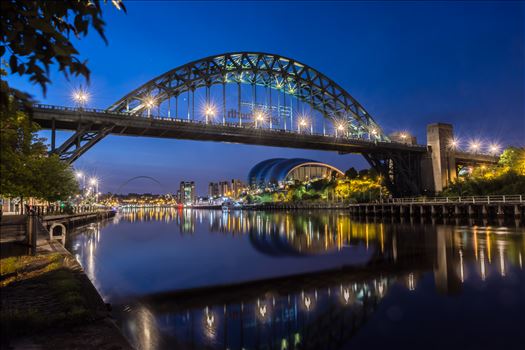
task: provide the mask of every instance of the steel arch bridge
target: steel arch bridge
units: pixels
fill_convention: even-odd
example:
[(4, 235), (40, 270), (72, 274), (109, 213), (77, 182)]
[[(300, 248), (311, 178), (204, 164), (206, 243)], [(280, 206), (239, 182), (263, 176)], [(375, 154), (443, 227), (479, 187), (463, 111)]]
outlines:
[[(290, 58), (274, 54), (264, 53), (237, 52), (211, 56), (188, 63), (167, 72), (153, 79), (131, 92), (109, 107), (108, 111), (138, 114), (148, 109), (151, 104), (157, 105), (169, 99), (200, 88), (209, 88), (214, 85), (223, 85), (223, 113), (226, 113), (225, 107), (224, 92), (226, 84), (238, 84), (240, 92), (240, 84), (246, 84), (264, 87), (290, 95), (309, 105), (314, 109), (322, 113), (325, 118), (331, 119), (333, 123), (342, 123), (350, 134), (359, 137), (366, 135), (376, 140), (389, 141), (387, 137), (379, 126), (361, 104), (335, 82), (317, 70), (305, 64)], [(209, 89), (206, 96), (209, 100)]]
[[(83, 106), (67, 107), (40, 105), (33, 106), (32, 117), (41, 127), (51, 129), (51, 152), (59, 155), (62, 160), (72, 163), (108, 134), (224, 142), (331, 151), (342, 153), (360, 153), (383, 177), (386, 185), (395, 196), (416, 195), (421, 192), (421, 160), (428, 150), (426, 146), (392, 142), (377, 123), (361, 104), (335, 82), (312, 67), (290, 58), (268, 53), (237, 52), (212, 56), (191, 62), (162, 74), (129, 93), (105, 110), (90, 109)], [(195, 90), (205, 90), (206, 106), (210, 105), (212, 88), (216, 92), (222, 88), (222, 122), (204, 120), (195, 119)], [(317, 113), (322, 121), (322, 132), (318, 132), (321, 123), (315, 122), (317, 129), (314, 133), (313, 119), (309, 129), (301, 126), (298, 119), (294, 125), (292, 109), (294, 98), (296, 107), (301, 103)], [(257, 124), (256, 115), (257, 91), (262, 89), (266, 93), (265, 103), (258, 108), (269, 108), (270, 126)], [(243, 115), (241, 111), (241, 86), (252, 85), (251, 113)], [(237, 96), (235, 115), (240, 119), (226, 120), (226, 87), (232, 90), (228, 97)], [(75, 133), (59, 146), (55, 148), (56, 130), (69, 130)], [(179, 97), (187, 96), (187, 119), (178, 114)], [(289, 109), (285, 117), (279, 114), (281, 93), (284, 107)], [(278, 125), (271, 125), (276, 103)], [(175, 115), (171, 117), (172, 101), (175, 105)], [(161, 114), (161, 106), (167, 107), (167, 113)], [(331, 129), (325, 130), (325, 121)], [(271, 99), (276, 94), (277, 103)], [(289, 96), (288, 106), (285, 96)]]

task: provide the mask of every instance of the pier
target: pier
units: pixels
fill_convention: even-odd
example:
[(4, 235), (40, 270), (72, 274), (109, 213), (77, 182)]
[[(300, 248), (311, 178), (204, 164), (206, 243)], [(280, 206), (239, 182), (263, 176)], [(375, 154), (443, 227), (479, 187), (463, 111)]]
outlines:
[(494, 218), (513, 217), (518, 220), (525, 216), (525, 196), (521, 195), (503, 195), (501, 196), (476, 196), (454, 197), (436, 197), (428, 198), (424, 197), (408, 198), (397, 198), (384, 200), (376, 203), (368, 203), (350, 204), (349, 207), (351, 214), (357, 216), (368, 216), (381, 217), (386, 216), (409, 217), (417, 217), (470, 218)]

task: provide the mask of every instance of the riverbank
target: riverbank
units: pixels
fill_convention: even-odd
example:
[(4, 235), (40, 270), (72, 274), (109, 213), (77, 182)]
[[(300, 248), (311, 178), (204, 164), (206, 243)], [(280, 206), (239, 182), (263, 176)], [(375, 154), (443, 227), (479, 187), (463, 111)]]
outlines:
[(75, 258), (57, 241), (49, 241), (44, 232), (39, 232), (34, 254), (17, 254), (13, 256), (3, 257), (0, 261), (0, 288), (2, 310), (0, 324), (2, 330), (0, 340), (2, 348), (25, 349), (132, 349), (113, 321), (109, 310)]

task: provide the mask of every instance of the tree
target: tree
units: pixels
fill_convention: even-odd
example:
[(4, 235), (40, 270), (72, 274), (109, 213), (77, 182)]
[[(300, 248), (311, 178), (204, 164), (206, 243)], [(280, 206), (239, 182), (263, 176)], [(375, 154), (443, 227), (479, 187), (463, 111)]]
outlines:
[(353, 167), (351, 167), (345, 172), (345, 176), (349, 179), (353, 179), (357, 178), (359, 174), (358, 174), (357, 170)]
[[(12, 74), (27, 75), (31, 82), (40, 85), (45, 95), (47, 85), (50, 83), (49, 74), (49, 69), (52, 64), (58, 64), (58, 69), (66, 75), (83, 76), (89, 82), (90, 72), (85, 61), (81, 61), (77, 50), (69, 39), (71, 35), (77, 38), (86, 36), (90, 27), (97, 31), (103, 40), (108, 43), (104, 33), (105, 23), (102, 19), (102, 8), (100, 0), (78, 1), (40, 1), (18, 0), (2, 0), (0, 4), (0, 57), (7, 53), (10, 70)], [(1, 95), (0, 105), (5, 107), (8, 103), (8, 97), (11, 93), (17, 99), (26, 101), (28, 96), (20, 91), (10, 91), (8, 84), (2, 80), (0, 84)], [(121, 0), (111, 0), (114, 7), (125, 12), (125, 8)]]
[(502, 152), (499, 159), (498, 164), (502, 169), (504, 171), (513, 171), (518, 174), (525, 175), (525, 148), (509, 147)]
[(8, 197), (34, 197), (50, 201), (63, 200), (76, 193), (78, 186), (72, 170), (68, 164), (61, 162), (56, 155), (48, 156), (46, 146), (43, 139), (37, 137), (36, 133), (38, 126), (29, 119), (26, 113), (15, 109), (14, 103), (10, 103), (5, 109), (0, 110), (0, 195)]

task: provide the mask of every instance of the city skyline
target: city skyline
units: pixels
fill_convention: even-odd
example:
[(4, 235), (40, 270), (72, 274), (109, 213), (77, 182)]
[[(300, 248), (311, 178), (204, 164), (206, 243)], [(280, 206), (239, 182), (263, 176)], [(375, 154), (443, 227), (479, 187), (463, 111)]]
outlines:
[[(508, 145), (523, 145), (525, 126), (523, 95), (524, 52), (523, 3), (395, 4), (332, 3), (322, 7), (309, 3), (242, 4), (184, 3), (158, 3), (154, 10), (144, 3), (129, 2), (127, 16), (104, 7), (109, 46), (94, 35), (78, 42), (81, 55), (88, 60), (92, 74), (89, 107), (105, 108), (130, 91), (164, 72), (193, 60), (222, 52), (248, 50), (275, 53), (294, 58), (315, 67), (338, 83), (364, 105), (387, 133), (405, 130), (416, 135), (419, 143), (426, 143), (425, 132), (427, 123), (452, 122), (459, 136), (467, 141), (472, 138)], [(112, 192), (133, 176), (150, 176), (156, 178), (174, 194), (181, 180), (196, 181), (198, 194), (206, 194), (208, 182), (237, 178), (244, 180), (250, 168), (261, 160), (277, 157), (289, 158), (298, 157), (322, 161), (344, 170), (352, 166), (359, 168), (368, 167), (360, 155), (340, 155), (336, 153), (205, 142), (121, 137), (109, 136), (75, 162), (74, 167), (98, 178), (102, 192)], [(59, 75), (55, 66), (46, 99), (42, 97), (40, 88), (16, 77), (9, 77), (11, 85), (33, 94), (42, 103), (72, 106), (71, 92), (85, 82), (73, 78), (68, 82)], [(158, 192), (158, 186), (154, 183), (138, 181), (124, 192)], [(136, 32), (135, 46), (129, 47), (129, 30), (145, 21), (154, 27), (146, 32)], [(300, 22), (313, 17), (314, 12), (321, 20), (301, 32)], [(221, 21), (239, 21), (239, 27), (251, 29), (244, 32), (232, 26), (220, 27)], [(326, 38), (323, 42), (315, 41), (317, 36)], [(193, 23), (207, 23), (202, 28)]]

